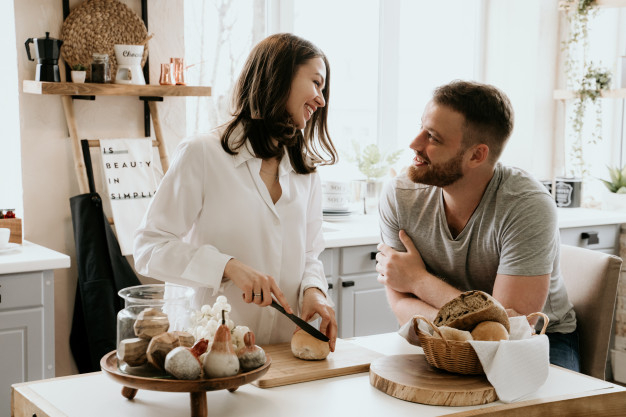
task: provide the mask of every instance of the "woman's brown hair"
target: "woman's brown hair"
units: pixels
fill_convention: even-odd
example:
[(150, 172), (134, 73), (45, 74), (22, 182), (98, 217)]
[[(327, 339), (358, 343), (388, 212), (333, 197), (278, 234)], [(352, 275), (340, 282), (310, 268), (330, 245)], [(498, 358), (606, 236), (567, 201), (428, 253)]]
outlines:
[[(283, 146), (288, 152), (293, 169), (298, 173), (303, 174), (314, 172), (317, 166), (334, 164), (337, 160), (337, 153), (328, 133), (327, 120), (330, 85), (330, 68), (327, 58), (321, 50), (308, 41), (291, 34), (277, 34), (268, 37), (256, 45), (250, 54), (238, 79), (232, 99), (233, 111), (233, 119), (227, 123), (221, 138), (222, 147), (228, 153), (233, 155), (249, 140), (255, 156), (264, 159), (283, 156)], [(317, 109), (307, 123), (303, 132), (294, 125), (286, 109), (292, 81), (299, 67), (314, 58), (322, 58), (326, 67), (326, 84), (322, 92), (326, 105)], [(239, 124), (243, 127), (243, 135), (241, 140), (233, 142), (228, 140)], [(271, 138), (277, 139), (278, 145), (274, 144)], [(317, 135), (318, 141), (314, 140)]]

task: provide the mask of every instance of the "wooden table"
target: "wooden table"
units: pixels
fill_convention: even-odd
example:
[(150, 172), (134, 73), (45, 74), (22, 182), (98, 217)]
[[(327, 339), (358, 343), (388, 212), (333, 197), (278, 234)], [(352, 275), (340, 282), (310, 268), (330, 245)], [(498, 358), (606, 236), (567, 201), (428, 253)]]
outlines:
[[(552, 366), (546, 383), (526, 400), (510, 404), (496, 402), (481, 406), (459, 407), (431, 406), (399, 400), (383, 393), (370, 385), (368, 373), (363, 373), (265, 389), (250, 384), (242, 386), (235, 392), (215, 391), (207, 393), (208, 416), (232, 416), (259, 415), (276, 417), (311, 416), (402, 416), (407, 415), (424, 417), (446, 415), (459, 416), (541, 416), (626, 416), (626, 388), (604, 381)], [(17, 384), (13, 386), (13, 416), (17, 417), (106, 416), (161, 417), (190, 416), (189, 395), (140, 390), (132, 402), (121, 396), (121, 386), (101, 373), (88, 374)], [(388, 355), (415, 353), (420, 351), (393, 332), (380, 335), (355, 338), (350, 341)]]

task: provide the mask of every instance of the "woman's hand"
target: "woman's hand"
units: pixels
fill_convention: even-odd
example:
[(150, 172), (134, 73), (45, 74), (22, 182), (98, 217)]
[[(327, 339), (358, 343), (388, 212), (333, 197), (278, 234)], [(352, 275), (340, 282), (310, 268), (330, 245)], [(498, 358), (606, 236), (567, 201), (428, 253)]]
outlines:
[(302, 306), (302, 319), (309, 322), (317, 313), (321, 318), (320, 331), (326, 335), (329, 339), (329, 346), (331, 351), (334, 351), (336, 342), (338, 326), (335, 317), (335, 311), (329, 304), (325, 295), (320, 289), (313, 287), (304, 290)]
[(234, 258), (232, 258), (227, 263), (224, 270), (224, 277), (231, 280), (235, 285), (243, 291), (242, 297), (246, 303), (254, 303), (262, 307), (268, 306), (273, 302), (272, 294), (277, 300), (285, 309), (288, 313), (293, 314), (293, 310), (289, 305), (284, 295), (276, 283), (273, 277), (263, 274)]

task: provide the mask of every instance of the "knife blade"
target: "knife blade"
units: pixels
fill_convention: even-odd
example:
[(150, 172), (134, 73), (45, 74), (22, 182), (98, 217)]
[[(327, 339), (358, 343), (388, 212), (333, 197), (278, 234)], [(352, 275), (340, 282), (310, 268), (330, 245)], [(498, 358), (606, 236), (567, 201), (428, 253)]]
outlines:
[(314, 337), (325, 342), (329, 342), (329, 338), (320, 331), (301, 318), (295, 315), (287, 313), (285, 309), (273, 299), (271, 306), (273, 307), (283, 314), (291, 320), (296, 324), (303, 330)]

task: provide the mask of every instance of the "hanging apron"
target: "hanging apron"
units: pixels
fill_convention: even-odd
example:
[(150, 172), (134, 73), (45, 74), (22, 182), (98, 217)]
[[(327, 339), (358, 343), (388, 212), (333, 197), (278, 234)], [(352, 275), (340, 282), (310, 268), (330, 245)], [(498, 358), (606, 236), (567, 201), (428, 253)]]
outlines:
[(89, 181), (90, 193), (75, 196), (70, 199), (77, 263), (78, 277), (72, 326), (70, 336), (70, 347), (80, 373), (100, 371), (100, 360), (103, 356), (116, 348), (117, 312), (124, 307), (123, 301), (117, 294), (120, 289), (141, 284), (135, 273), (126, 259), (121, 253), (117, 239), (103, 211), (101, 198), (95, 191), (90, 153), (87, 140), (82, 140), (82, 145), (84, 158)]

